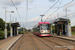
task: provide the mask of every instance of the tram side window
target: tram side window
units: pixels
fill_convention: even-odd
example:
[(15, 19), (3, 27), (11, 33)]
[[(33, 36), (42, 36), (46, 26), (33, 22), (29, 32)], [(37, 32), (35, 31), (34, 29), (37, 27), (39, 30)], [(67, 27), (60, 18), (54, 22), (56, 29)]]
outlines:
[(35, 28), (34, 27), (34, 32), (39, 32), (39, 27)]
[(39, 32), (39, 25), (37, 28), (37, 32)]

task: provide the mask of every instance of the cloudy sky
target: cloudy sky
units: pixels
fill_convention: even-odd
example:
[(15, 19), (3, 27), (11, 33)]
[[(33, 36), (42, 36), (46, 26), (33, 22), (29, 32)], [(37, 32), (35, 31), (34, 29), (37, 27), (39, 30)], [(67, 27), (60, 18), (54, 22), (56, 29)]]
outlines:
[[(39, 16), (43, 14), (46, 16), (43, 17), (43, 21), (48, 21), (52, 20), (56, 18), (58, 18), (58, 13), (59, 15), (59, 17), (66, 18), (65, 15), (66, 17), (66, 13), (65, 9), (67, 9), (67, 19), (68, 17), (71, 21), (71, 26), (75, 25), (75, 1), (71, 0), (28, 0), (28, 15), (26, 15), (27, 13), (27, 0), (12, 0), (13, 2), (12, 4), (11, 0), (0, 0), (0, 18), (2, 18), (5, 22), (5, 8), (6, 10), (6, 18), (7, 18), (6, 22), (10, 22), (10, 13), (11, 15), (11, 21), (14, 22), (20, 22), (20, 23), (22, 27), (27, 27), (25, 28), (30, 29), (31, 28), (41, 20), (40, 17), (42, 16)], [(19, 15), (17, 12), (15, 7), (13, 6), (15, 5), (16, 6), (19, 13)], [(11, 11), (14, 11), (14, 13), (9, 12)], [(51, 9), (48, 11), (46, 10)], [(68, 5), (64, 6), (66, 4)], [(70, 3), (68, 4), (66, 3)], [(59, 6), (59, 10), (58, 8)], [(74, 2), (71, 2), (72, 1)], [(14, 5), (13, 4), (14, 2)], [(49, 19), (46, 19), (47, 18)]]

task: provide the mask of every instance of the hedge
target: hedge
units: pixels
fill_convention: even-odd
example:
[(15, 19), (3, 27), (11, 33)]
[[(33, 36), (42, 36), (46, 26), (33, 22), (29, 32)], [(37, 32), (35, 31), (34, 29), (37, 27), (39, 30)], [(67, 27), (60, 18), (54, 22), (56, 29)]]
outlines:
[(0, 31), (0, 39), (4, 38), (4, 31)]
[(24, 34), (26, 32), (24, 31), (20, 31), (19, 34)]
[[(0, 31), (0, 39), (4, 38), (4, 31)], [(7, 31), (7, 36), (10, 36), (10, 31)]]
[(7, 31), (7, 36), (10, 36), (10, 31)]

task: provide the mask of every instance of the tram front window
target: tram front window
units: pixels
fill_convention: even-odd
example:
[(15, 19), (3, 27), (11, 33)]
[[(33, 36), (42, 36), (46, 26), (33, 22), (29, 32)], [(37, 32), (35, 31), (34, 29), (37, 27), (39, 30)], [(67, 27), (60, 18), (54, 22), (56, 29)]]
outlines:
[(49, 24), (41, 24), (40, 27), (41, 30), (49, 30)]

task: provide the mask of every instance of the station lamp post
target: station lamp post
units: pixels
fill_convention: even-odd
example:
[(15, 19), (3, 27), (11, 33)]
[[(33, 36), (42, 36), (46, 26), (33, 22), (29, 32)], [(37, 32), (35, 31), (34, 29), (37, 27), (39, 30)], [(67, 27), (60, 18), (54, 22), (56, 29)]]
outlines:
[(67, 8), (65, 8), (66, 16), (66, 20), (67, 18)]
[(6, 12), (9, 12), (14, 13), (14, 11), (6, 11), (6, 8), (5, 11), (5, 40), (7, 37), (7, 29), (6, 18)]
[[(10, 15), (10, 35), (12, 38), (12, 32), (11, 21), (11, 14)], [(11, 11), (11, 13), (14, 13), (14, 12)]]

